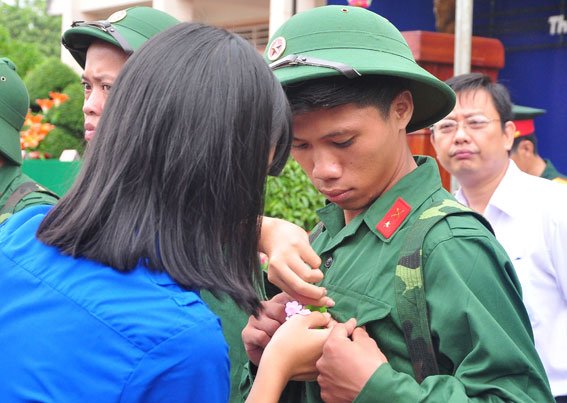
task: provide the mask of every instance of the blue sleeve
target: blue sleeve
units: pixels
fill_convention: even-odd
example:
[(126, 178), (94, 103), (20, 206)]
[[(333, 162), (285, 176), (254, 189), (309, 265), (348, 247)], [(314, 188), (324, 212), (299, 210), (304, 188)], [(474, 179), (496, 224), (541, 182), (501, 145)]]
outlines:
[(202, 322), (168, 339), (145, 354), (125, 385), (120, 402), (194, 402), (198, 401), (209, 402), (228, 402), (230, 390), (228, 348), (224, 340), (220, 326), (216, 318), (212, 318), (207, 322)]

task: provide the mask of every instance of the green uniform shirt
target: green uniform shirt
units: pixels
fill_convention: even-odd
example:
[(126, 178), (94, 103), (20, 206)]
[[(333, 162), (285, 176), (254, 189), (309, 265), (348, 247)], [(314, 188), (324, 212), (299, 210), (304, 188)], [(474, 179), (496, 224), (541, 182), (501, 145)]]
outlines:
[(546, 167), (541, 176), (543, 178), (551, 180), (558, 178), (567, 179), (567, 176), (562, 174), (556, 170), (556, 169), (552, 163), (549, 159), (543, 159), (546, 163)]
[[(490, 232), (473, 216), (450, 216), (432, 228), (424, 241), (423, 256), (426, 300), (429, 312), (432, 338), (441, 375), (427, 377), (421, 385), (415, 381), (395, 302), (394, 276), (399, 253), (406, 232), (421, 213), (437, 200), (452, 198), (442, 187), (436, 163), (430, 157), (415, 157), (419, 167), (401, 180), (346, 226), (342, 209), (332, 203), (317, 211), (326, 228), (312, 245), (322, 259), (325, 276), (322, 284), (337, 304), (330, 311), (341, 323), (355, 316), (359, 326), (364, 325), (389, 361), (376, 371), (356, 398), (355, 402), (455, 402), (476, 401), (553, 402), (543, 367), (535, 349), (529, 320), (521, 299), (520, 286), (509, 258)], [(388, 239), (375, 228), (382, 220), (400, 196), (411, 208), (409, 215)], [(307, 383), (302, 401), (321, 402), (318, 383)]]
[[(2, 210), (11, 194), (15, 191), (17, 187), (26, 182), (35, 182), (26, 175), (22, 173), (20, 166), (12, 165), (5, 165), (0, 168), (0, 211)], [(0, 223), (7, 218), (6, 214), (10, 215), (18, 212), (28, 207), (40, 205), (53, 205), (57, 202), (57, 198), (47, 193), (39, 192), (33, 192), (26, 195), (19, 201), (11, 212), (7, 212), (0, 217)]]
[[(233, 299), (222, 293), (218, 299), (213, 294), (205, 290), (200, 290), (201, 297), (208, 306), (210, 310), (220, 318), (223, 334), (228, 345), (229, 349), (231, 390), (229, 403), (241, 403), (245, 400), (240, 390), (240, 383), (248, 381), (248, 366), (249, 360), (243, 343), (241, 334), (243, 329), (247, 325), (250, 315), (240, 308)], [(265, 283), (267, 280), (262, 277), (260, 283), (256, 287), (260, 300), (267, 300)]]
[(201, 296), (203, 300), (216, 315), (221, 319), (222, 331), (229, 348), (231, 390), (230, 393), (230, 403), (240, 403), (244, 401), (240, 394), (239, 387), (242, 378), (245, 365), (249, 360), (244, 347), (241, 335), (242, 331), (248, 322), (249, 315), (240, 308), (236, 304), (231, 298), (225, 295), (219, 299), (215, 297), (209, 291), (201, 290)]

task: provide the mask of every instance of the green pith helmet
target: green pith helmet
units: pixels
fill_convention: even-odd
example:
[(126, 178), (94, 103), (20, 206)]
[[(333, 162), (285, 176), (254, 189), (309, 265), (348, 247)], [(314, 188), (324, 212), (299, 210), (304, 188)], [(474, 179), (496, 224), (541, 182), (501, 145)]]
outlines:
[(272, 36), (263, 56), (282, 84), (288, 84), (341, 74), (349, 78), (354, 78), (361, 75), (388, 75), (406, 78), (413, 97), (414, 111), (412, 118), (407, 128), (408, 133), (431, 125), (449, 114), (455, 105), (455, 95), (451, 88), (417, 65), (410, 49), (400, 32), (388, 21), (379, 15), (360, 7), (336, 6), (322, 6), (297, 14), (290, 19)]
[(20, 132), (25, 120), (29, 106), (29, 96), (26, 88), (22, 80), (16, 72), (16, 67), (12, 61), (6, 58), (0, 58), (0, 153), (11, 162), (17, 165), (22, 165), (22, 160), (20, 138)]
[(130, 55), (150, 38), (162, 31), (178, 23), (177, 19), (164, 12), (148, 7), (137, 6), (113, 13), (107, 20), (90, 22), (78, 21), (73, 22), (72, 27), (64, 32), (62, 42), (82, 68), (85, 68), (86, 53), (91, 43), (96, 40), (102, 40), (110, 43), (120, 48)]

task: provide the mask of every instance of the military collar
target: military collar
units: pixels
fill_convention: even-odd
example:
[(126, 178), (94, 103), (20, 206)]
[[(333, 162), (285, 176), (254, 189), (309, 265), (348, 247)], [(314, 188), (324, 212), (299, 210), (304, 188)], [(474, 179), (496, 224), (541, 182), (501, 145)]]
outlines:
[(347, 225), (344, 224), (344, 211), (334, 203), (330, 203), (316, 212), (332, 238), (338, 237), (333, 243), (340, 242), (346, 237), (355, 233), (360, 225), (364, 222), (375, 235), (386, 242), (393, 238), (396, 232), (405, 225), (407, 218), (403, 219), (388, 237), (378, 230), (377, 226), (388, 214), (394, 208), (401, 205), (396, 203), (400, 197), (411, 209), (406, 216), (411, 216), (430, 196), (441, 188), (441, 181), (437, 164), (433, 158), (424, 156), (413, 156), (418, 167), (404, 177), (389, 190), (378, 198), (366, 211), (360, 214)]
[(558, 177), (563, 178), (567, 178), (563, 174), (558, 171), (557, 170), (549, 159), (543, 159), (547, 165), (541, 175), (542, 178), (548, 179), (552, 180)]

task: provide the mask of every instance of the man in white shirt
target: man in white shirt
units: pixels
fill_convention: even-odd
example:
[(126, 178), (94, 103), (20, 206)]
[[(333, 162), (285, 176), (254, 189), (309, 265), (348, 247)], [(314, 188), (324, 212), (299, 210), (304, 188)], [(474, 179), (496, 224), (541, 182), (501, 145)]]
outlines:
[(431, 141), (436, 150), (438, 159), (445, 169), (457, 178), (461, 186), (455, 196), (459, 201), (484, 215), (493, 227), (497, 238), (510, 256), (522, 285), (524, 301), (533, 327), (535, 343), (547, 373), (552, 391), (557, 402), (567, 402), (567, 351), (565, 344), (567, 337), (567, 254), (565, 244), (567, 237), (567, 216), (564, 212), (567, 201), (567, 187), (522, 172), (508, 156), (513, 143), (515, 130), (509, 94), (504, 86), (492, 82), (488, 76), (476, 73), (457, 76), (446, 82), (457, 93), (457, 104), (451, 113), (432, 127)]

